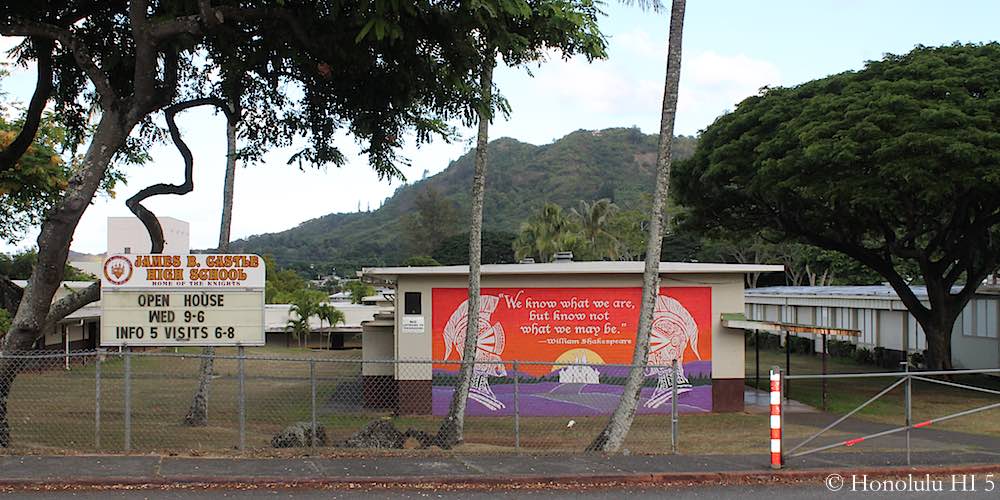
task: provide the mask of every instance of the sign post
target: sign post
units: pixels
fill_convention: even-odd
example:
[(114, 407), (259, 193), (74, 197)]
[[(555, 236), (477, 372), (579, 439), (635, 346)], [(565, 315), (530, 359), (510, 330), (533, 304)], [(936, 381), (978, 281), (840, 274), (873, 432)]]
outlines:
[(264, 346), (264, 303), (265, 261), (257, 255), (219, 255), (205, 254), (175, 255), (157, 254), (153, 255), (112, 255), (105, 260), (102, 271), (102, 291), (101, 346), (157, 346), (161, 347), (194, 346)]

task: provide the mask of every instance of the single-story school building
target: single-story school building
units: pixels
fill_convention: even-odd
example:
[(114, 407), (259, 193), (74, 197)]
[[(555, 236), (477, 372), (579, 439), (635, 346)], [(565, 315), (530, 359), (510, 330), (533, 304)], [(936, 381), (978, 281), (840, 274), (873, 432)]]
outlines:
[[(905, 359), (905, 355), (924, 351), (927, 346), (923, 330), (892, 288), (885, 285), (868, 286), (778, 286), (746, 290), (746, 317), (752, 320), (811, 324), (836, 328), (854, 329), (860, 331), (858, 336), (832, 336), (831, 338), (855, 343), (859, 347), (871, 350), (878, 348), (885, 349), (897, 359)], [(988, 283), (981, 286), (957, 319), (952, 334), (952, 354), (955, 367), (968, 369), (1000, 367), (1000, 286)], [(923, 302), (928, 302), (926, 287), (912, 286), (913, 293)], [(813, 334), (798, 334), (807, 338), (814, 337), (817, 353), (822, 349), (822, 343)]]
[[(634, 350), (642, 288), (643, 262), (568, 262), (482, 265), (481, 296), (476, 361), (468, 415), (507, 415), (513, 411), (513, 391), (517, 388), (521, 415), (604, 415), (616, 407)], [(744, 273), (782, 272), (783, 266), (665, 262), (660, 264), (661, 288), (655, 306), (647, 380), (641, 392), (639, 413), (670, 413), (671, 361), (680, 360), (677, 389), (679, 410), (688, 412), (741, 411), (744, 399), (744, 331), (723, 327), (722, 315), (744, 313)], [(365, 281), (393, 286), (396, 291), (388, 307), (362, 326), (362, 354), (365, 361), (362, 374), (366, 404), (392, 407), (404, 414), (445, 414), (450, 401), (467, 325), (468, 266), (365, 268), (361, 274)], [(389, 359), (405, 362), (378, 363)]]

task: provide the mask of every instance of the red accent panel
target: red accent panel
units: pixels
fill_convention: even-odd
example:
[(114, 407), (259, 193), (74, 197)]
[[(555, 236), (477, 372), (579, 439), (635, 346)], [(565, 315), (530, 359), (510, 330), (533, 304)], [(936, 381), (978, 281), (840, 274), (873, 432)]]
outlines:
[(861, 442), (865, 440), (865, 438), (856, 438), (844, 442), (844, 445), (849, 447)]

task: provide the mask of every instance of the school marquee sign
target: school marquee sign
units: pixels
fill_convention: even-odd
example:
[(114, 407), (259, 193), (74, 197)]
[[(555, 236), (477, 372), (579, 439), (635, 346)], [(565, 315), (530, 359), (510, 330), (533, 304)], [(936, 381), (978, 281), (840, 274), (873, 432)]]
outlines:
[(111, 255), (104, 260), (102, 271), (102, 295), (101, 346), (236, 346), (264, 346), (264, 305), (265, 261), (257, 255), (220, 255), (204, 254), (174, 255)]

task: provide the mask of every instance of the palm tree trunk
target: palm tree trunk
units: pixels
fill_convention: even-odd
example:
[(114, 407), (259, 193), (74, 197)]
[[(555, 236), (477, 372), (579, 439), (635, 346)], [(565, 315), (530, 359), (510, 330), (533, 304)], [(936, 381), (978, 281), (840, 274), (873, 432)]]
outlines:
[(669, 27), (667, 65), (658, 150), (656, 183), (646, 251), (641, 308), (631, 370), (625, 382), (623, 393), (618, 405), (608, 424), (589, 446), (587, 450), (612, 452), (617, 451), (625, 439), (634, 419), (644, 375), (644, 366), (647, 362), (649, 350), (649, 340), (652, 323), (655, 300), (659, 292), (659, 266), (664, 208), (668, 193), (671, 165), (671, 150), (677, 102), (681, 61), (681, 49), (685, 0), (673, 0)]
[[(227, 156), (224, 187), (222, 213), (218, 249), (218, 253), (228, 253), (230, 238), (234, 193), (234, 181), (236, 168), (237, 128), (237, 121), (231, 118), (227, 122)], [(203, 348), (201, 361), (199, 369), (199, 381), (197, 390), (192, 400), (189, 411), (184, 420), (185, 424), (192, 426), (206, 426), (208, 422), (208, 399), (211, 377), (213, 372), (215, 348), (210, 346)]]
[(475, 171), (472, 190), (472, 206), (470, 222), (469, 251), (468, 321), (462, 355), (462, 360), (466, 362), (461, 365), (448, 414), (438, 431), (437, 442), (443, 447), (450, 447), (463, 441), (464, 419), (473, 372), (473, 363), (477, 345), (479, 328), (481, 246), (483, 212), (487, 158), (488, 133), (491, 111), (492, 74), (495, 61), (494, 51), (490, 49), (488, 59), (484, 64), (480, 80), (482, 101), (477, 112), (479, 121), (475, 162)]

